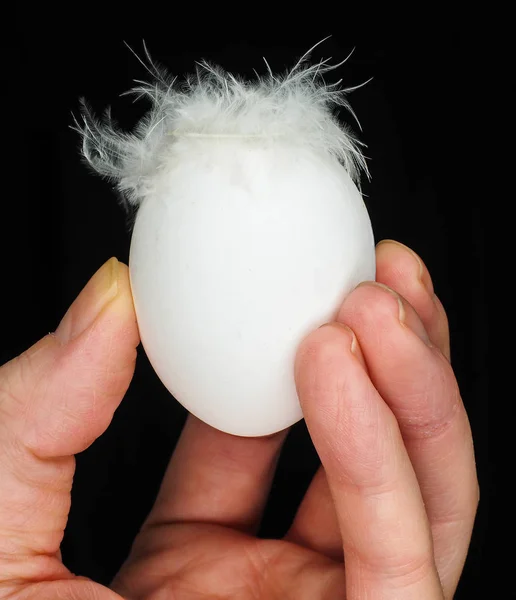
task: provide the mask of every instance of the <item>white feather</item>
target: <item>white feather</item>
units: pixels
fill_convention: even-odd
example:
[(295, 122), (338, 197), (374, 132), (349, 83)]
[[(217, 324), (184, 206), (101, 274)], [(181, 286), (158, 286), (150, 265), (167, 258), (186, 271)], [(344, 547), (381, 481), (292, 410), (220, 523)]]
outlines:
[(83, 100), (82, 123), (75, 126), (82, 136), (82, 152), (89, 164), (101, 175), (116, 183), (129, 205), (138, 206), (152, 186), (152, 179), (171, 156), (170, 147), (185, 137), (208, 138), (234, 137), (253, 143), (278, 140), (298, 146), (305, 145), (318, 152), (332, 155), (342, 164), (358, 185), (361, 170), (368, 174), (367, 166), (360, 148), (363, 144), (356, 138), (349, 128), (339, 122), (334, 111), (338, 107), (346, 109), (354, 116), (345, 94), (357, 88), (340, 89), (340, 82), (326, 85), (323, 76), (341, 65), (329, 65), (327, 59), (312, 65), (306, 65), (310, 51), (304, 55), (290, 71), (283, 75), (274, 75), (266, 60), (268, 74), (264, 78), (257, 75), (254, 81), (243, 80), (203, 61), (197, 65), (196, 74), (187, 77), (181, 85), (167, 73), (153, 64), (145, 47), (148, 65), (139, 59), (153, 77), (153, 83), (141, 82), (127, 93), (150, 99), (151, 108), (131, 133), (121, 131), (112, 120), (108, 108), (102, 120), (97, 119)]

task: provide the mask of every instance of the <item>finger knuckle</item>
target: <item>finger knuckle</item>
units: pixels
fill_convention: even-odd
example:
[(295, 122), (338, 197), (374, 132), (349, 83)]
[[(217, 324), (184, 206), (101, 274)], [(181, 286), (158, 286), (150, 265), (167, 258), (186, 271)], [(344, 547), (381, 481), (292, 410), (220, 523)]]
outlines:
[(460, 394), (456, 386), (446, 391), (444, 386), (437, 386), (432, 382), (428, 388), (412, 397), (404, 397), (404, 402), (408, 408), (404, 411), (399, 411), (398, 420), (405, 439), (416, 440), (438, 440), (444, 437), (454, 426), (462, 411), (462, 402)]
[(399, 589), (408, 588), (422, 581), (430, 575), (435, 569), (433, 558), (428, 551), (418, 551), (412, 550), (399, 551), (399, 546), (390, 554), (383, 553), (373, 556), (360, 554), (355, 551), (354, 553), (362, 565), (364, 571), (369, 572), (372, 579), (379, 576), (390, 581), (393, 586)]

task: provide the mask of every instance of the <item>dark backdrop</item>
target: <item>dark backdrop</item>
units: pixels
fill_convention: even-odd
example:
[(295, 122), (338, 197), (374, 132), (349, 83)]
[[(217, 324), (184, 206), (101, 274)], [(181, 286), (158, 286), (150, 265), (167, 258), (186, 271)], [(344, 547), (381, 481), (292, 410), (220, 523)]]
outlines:
[[(313, 44), (330, 33), (334, 36), (317, 49), (313, 58), (343, 59), (354, 46), (356, 52), (334, 76), (353, 86), (373, 77), (372, 81), (349, 97), (362, 125), (372, 179), (363, 185), (377, 240), (394, 237), (415, 249), (425, 259), (448, 314), (451, 328), (453, 362), (473, 428), (482, 492), (488, 488), (486, 336), (484, 289), (484, 232), (475, 198), (466, 191), (464, 180), (473, 168), (464, 163), (468, 84), (463, 66), (466, 50), (471, 61), (483, 51), (467, 45), (458, 29), (430, 24), (422, 17), (413, 17), (413, 25), (376, 36), (360, 21), (352, 26), (327, 14), (324, 28), (311, 23), (310, 15), (281, 27), (274, 17), (264, 23), (253, 20), (252, 6), (230, 12), (236, 24), (221, 14), (207, 15), (200, 6), (196, 15), (166, 22), (162, 33), (143, 27), (144, 15), (163, 20), (155, 7), (125, 8), (124, 15), (109, 16), (103, 11), (88, 18), (89, 8), (78, 6), (68, 14), (47, 8), (20, 11), (12, 25), (17, 37), (4, 51), (5, 113), (4, 134), (9, 151), (3, 175), (9, 185), (2, 215), (2, 253), (6, 267), (1, 297), (6, 319), (0, 359), (4, 362), (55, 328), (66, 308), (96, 269), (112, 255), (127, 263), (130, 238), (124, 215), (109, 185), (90, 173), (80, 161), (77, 136), (70, 128), (73, 110), (77, 115), (79, 97), (85, 96), (98, 113), (110, 104), (119, 123), (130, 128), (147, 107), (118, 96), (147, 73), (122, 42), (126, 41), (140, 54), (144, 37), (153, 56), (178, 76), (190, 71), (197, 59), (205, 58), (235, 72), (251, 76), (253, 67), (263, 71), (262, 56), (266, 56), (273, 70), (284, 70)], [(108, 431), (78, 458), (71, 514), (63, 546), (64, 562), (75, 572), (107, 583), (126, 556), (132, 539), (155, 498), (161, 477), (185, 419), (185, 413), (161, 385), (140, 349), (135, 378)], [(318, 463), (302, 422), (293, 428), (280, 463), (262, 530), (265, 535), (282, 535)], [(487, 526), (487, 494), (482, 500), (470, 552), (457, 598), (469, 598), (482, 582), (484, 532)]]

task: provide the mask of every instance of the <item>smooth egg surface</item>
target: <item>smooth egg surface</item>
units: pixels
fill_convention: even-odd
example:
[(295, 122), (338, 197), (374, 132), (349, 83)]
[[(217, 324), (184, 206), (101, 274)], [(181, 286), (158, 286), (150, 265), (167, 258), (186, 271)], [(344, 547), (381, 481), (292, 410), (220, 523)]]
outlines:
[(375, 252), (372, 225), (361, 195), (343, 167), (334, 158), (300, 147), (284, 144), (254, 144), (233, 139), (204, 140), (182, 139), (164, 164), (175, 164), (162, 171), (138, 210), (131, 241), (130, 262), (131, 287), (143, 346), (155, 372), (174, 397), (191, 413), (217, 429), (240, 436), (263, 436), (282, 430), (302, 418), (294, 378), (294, 360), (299, 343), (312, 330), (331, 319), (347, 294), (361, 281), (375, 279)]

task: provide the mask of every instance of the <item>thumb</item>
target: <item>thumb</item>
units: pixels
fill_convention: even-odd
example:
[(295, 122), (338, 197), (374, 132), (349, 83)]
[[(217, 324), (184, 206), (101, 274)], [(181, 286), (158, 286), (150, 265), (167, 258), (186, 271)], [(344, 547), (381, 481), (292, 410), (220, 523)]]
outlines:
[[(22, 354), (0, 368), (0, 544), (0, 584), (8, 577), (13, 580), (30, 577), (31, 581), (56, 576), (57, 556), (68, 514), (74, 466), (73, 455), (84, 450), (105, 431), (132, 378), (139, 339), (131, 293), (127, 267), (112, 257), (91, 279), (65, 315), (55, 333), (48, 335)], [(8, 563), (2, 565), (2, 556), (8, 557)]]

